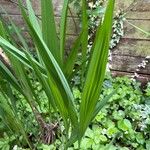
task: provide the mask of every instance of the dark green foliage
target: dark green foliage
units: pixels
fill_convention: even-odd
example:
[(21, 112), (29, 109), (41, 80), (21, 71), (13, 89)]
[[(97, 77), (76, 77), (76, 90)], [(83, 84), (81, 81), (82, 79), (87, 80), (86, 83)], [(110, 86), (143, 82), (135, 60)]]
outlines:
[[(149, 140), (150, 118), (150, 97), (149, 93), (150, 89), (149, 84), (148, 84), (143, 91), (140, 86), (140, 84), (126, 77), (121, 77), (113, 78), (108, 74), (103, 85), (102, 93), (100, 95), (100, 100), (110, 94), (113, 90), (115, 88), (119, 86), (119, 88), (116, 94), (112, 96), (112, 97), (106, 106), (101, 110), (96, 117), (92, 122), (88, 128), (82, 141), (81, 142), (81, 150), (91, 148), (94, 150), (101, 150), (106, 149), (113, 150), (111, 149), (118, 150), (116, 149), (122, 150), (126, 150), (130, 149), (137, 150), (149, 150), (149, 146), (150, 144)], [(36, 146), (40, 150), (44, 149), (45, 150), (51, 148), (55, 150), (57, 148), (62, 149), (64, 145), (63, 142), (65, 133), (62, 129), (63, 132), (58, 131), (58, 138), (61, 134), (61, 137), (57, 139), (55, 143), (50, 146), (40, 143), (36, 140), (40, 133), (38, 131), (38, 126), (32, 114), (32, 110), (21, 95), (15, 93), (17, 100), (17, 105), (18, 115), (24, 120), (25, 124), (25, 128), (31, 140)], [(40, 84), (36, 81), (34, 84), (37, 91), (39, 95), (43, 100), (41, 104), (41, 111), (45, 119), (49, 122), (49, 115), (53, 115), (48, 113), (48, 107), (44, 104), (47, 99), (45, 95), (42, 91)], [(1, 127), (1, 132), (7, 132), (11, 138), (6, 142), (5, 142), (7, 146), (14, 146), (15, 144), (19, 146), (16, 139), (12, 133), (9, 133), (4, 127)], [(75, 101), (77, 109), (79, 108), (79, 104), (81, 99), (81, 93), (78, 86), (73, 86), (73, 93), (76, 101)], [(78, 149), (78, 143), (76, 142), (73, 146), (68, 149)], [(61, 118), (59, 121), (61, 128), (64, 128)], [(58, 114), (53, 114), (57, 119), (61, 116)], [(20, 140), (21, 145), (23, 145), (22, 137), (18, 137)], [(8, 136), (5, 134), (1, 141), (3, 141)], [(19, 99), (21, 99), (21, 104)]]
[[(9, 69), (4, 62), (0, 61), (0, 78), (5, 81), (8, 88), (4, 88), (3, 81), (0, 85), (1, 90), (0, 93), (1, 98), (0, 100), (1, 116), (3, 123), (7, 125), (10, 130), (18, 137), (22, 136), (31, 149), (35, 149), (37, 141), (48, 144), (52, 144), (54, 142), (58, 135), (60, 136), (61, 142), (63, 142), (65, 149), (77, 141), (78, 141), (80, 148), (80, 143), (88, 126), (93, 119), (102, 108), (103, 105), (99, 105), (98, 101), (102, 86), (105, 74), (106, 66), (108, 59), (109, 42), (111, 35), (113, 15), (114, 5), (115, 0), (109, 0), (104, 16), (103, 22), (98, 25), (96, 36), (89, 59), (87, 58), (88, 30), (88, 22), (86, 2), (85, 0), (81, 0), (82, 6), (82, 27), (81, 32), (70, 52), (66, 60), (65, 51), (67, 19), (67, 14), (69, 6), (69, 0), (64, 0), (61, 18), (59, 39), (57, 35), (52, 0), (47, 0), (41, 1), (41, 9), (42, 19), (37, 18), (31, 4), (30, 0), (26, 0), (26, 9), (24, 8), (22, 0), (18, 0), (22, 15), (23, 18), (28, 28), (29, 33), (33, 41), (33, 46), (36, 53), (36, 58), (31, 54), (30, 47), (27, 42), (18, 29), (18, 28), (11, 20), (11, 24), (19, 40), (19, 44), (10, 36), (11, 32), (5, 26), (3, 20), (0, 21), (0, 45), (9, 59), (10, 67)], [(76, 71), (75, 64), (79, 50), (82, 50), (81, 63), (79, 67), (81, 74), (81, 78), (80, 82), (82, 91), (81, 100), (79, 103), (80, 112), (77, 108), (75, 99), (72, 90), (71, 82)], [(26, 124), (26, 114), (32, 113), (31, 118), (33, 118), (30, 122)], [(22, 105), (22, 109), (26, 108), (27, 110), (20, 114), (20, 110), (17, 105), (18, 103)], [(35, 131), (29, 131), (28, 126), (35, 125)], [(100, 101), (104, 104), (109, 100), (110, 96)], [(39, 93), (36, 86), (37, 82), (42, 89)], [(35, 137), (31, 138), (33, 133), (36, 133)], [(15, 93), (20, 94), (17, 98)], [(63, 134), (59, 135), (59, 131), (60, 130)], [(68, 68), (64, 66), (64, 61)], [(40, 130), (36, 130), (37, 125)], [(10, 95), (8, 91), (12, 91)], [(64, 129), (60, 129), (63, 125)], [(6, 115), (4, 117), (4, 111)], [(46, 115), (48, 115), (48, 121)]]
[[(99, 98), (101, 99), (105, 97), (112, 92), (114, 88), (119, 87), (116, 94), (110, 99), (108, 103), (96, 117), (88, 129), (83, 140), (82, 139), (81, 148), (87, 145), (87, 149), (90, 148), (103, 150), (104, 148), (108, 149), (108, 146), (111, 142), (110, 150), (114, 149), (115, 150), (126, 150), (130, 149), (137, 150), (149, 150), (149, 139), (150, 133), (149, 135), (150, 123), (150, 97), (149, 92), (150, 88), (148, 84), (145, 90), (142, 90), (139, 83), (126, 77), (121, 77), (113, 78), (108, 76), (104, 83), (102, 93)], [(74, 88), (74, 92), (76, 99), (80, 99), (81, 94), (78, 88)]]

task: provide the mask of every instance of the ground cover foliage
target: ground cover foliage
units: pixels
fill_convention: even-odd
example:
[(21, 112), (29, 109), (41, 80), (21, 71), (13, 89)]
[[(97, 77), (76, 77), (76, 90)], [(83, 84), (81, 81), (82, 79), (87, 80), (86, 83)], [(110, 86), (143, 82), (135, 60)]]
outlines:
[[(98, 115), (96, 117), (89, 126), (81, 143), (81, 150), (91, 149), (96, 150), (103, 149), (118, 150), (127, 150), (131, 149), (140, 150), (148, 150), (150, 147), (150, 143), (149, 139), (150, 133), (149, 134), (150, 122), (150, 84), (148, 84), (144, 87), (142, 89), (139, 83), (126, 77), (122, 77), (112, 78), (108, 72), (105, 78), (101, 94), (100, 95), (100, 99), (111, 93), (114, 89), (120, 85), (118, 90), (116, 94), (114, 94)], [(25, 129), (28, 135), (31, 140), (36, 146), (38, 150), (60, 149), (64, 149), (63, 139), (65, 134), (63, 124), (59, 114), (52, 114), (60, 119), (59, 122), (62, 130), (59, 129), (57, 133), (57, 138), (55, 144), (49, 145), (44, 144), (39, 141), (40, 136), (38, 130), (38, 125), (33, 115), (30, 107), (24, 98), (20, 94), (16, 93), (15, 95), (17, 99), (16, 106), (18, 111), (18, 115), (25, 123)], [(22, 136), (19, 136), (12, 133), (5, 124), (1, 120), (1, 124), (0, 131), (1, 132), (0, 145), (1, 149), (13, 149), (17, 148), (18, 150), (25, 149), (26, 145), (26, 141), (24, 141)], [(46, 120), (49, 121), (48, 106), (44, 104), (47, 98), (43, 93), (41, 85), (37, 82), (33, 83), (39, 95), (42, 99), (41, 112)], [(74, 80), (73, 92), (76, 102), (78, 108), (79, 102), (81, 99), (80, 85), (77, 76)], [(78, 149), (78, 143), (76, 142), (68, 149)]]

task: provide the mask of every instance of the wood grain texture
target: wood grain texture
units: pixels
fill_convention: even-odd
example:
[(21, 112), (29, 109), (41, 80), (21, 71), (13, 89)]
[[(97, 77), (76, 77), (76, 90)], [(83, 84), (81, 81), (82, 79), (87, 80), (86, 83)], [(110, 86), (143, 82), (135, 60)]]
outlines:
[(143, 12), (133, 11), (129, 11), (126, 16), (127, 19), (132, 20), (150, 20), (150, 11)]
[[(141, 73), (137, 74), (140, 75), (135, 79), (138, 81), (142, 83), (141, 87), (142, 86), (145, 86), (147, 83), (148, 82), (150, 81), (150, 75), (140, 74)], [(127, 77), (132, 78), (134, 75), (134, 73), (124, 72), (112, 70), (111, 71), (112, 76), (116, 77), (121, 76), (119, 77), (124, 76), (129, 76)]]
[(140, 12), (144, 12), (148, 11), (149, 13), (150, 9), (150, 0), (138, 0), (138, 2), (134, 8), (132, 8), (132, 11)]
[[(7, 13), (12, 15), (21, 14), (20, 9), (19, 10), (17, 3), (18, 3), (17, 1), (19, 0), (0, 0), (0, 4)], [(54, 12), (56, 16), (60, 16), (61, 15), (63, 0), (52, 0), (53, 4)], [(41, 10), (40, 9), (40, 0), (32, 0), (32, 4), (35, 11), (37, 15), (40, 15)], [(77, 16), (77, 14), (72, 10), (72, 15), (78, 17)], [(26, 0), (23, 0), (23, 4), (26, 8)], [(0, 8), (0, 13), (4, 13), (5, 12), (1, 9)], [(68, 14), (70, 17), (71, 15), (70, 13), (69, 13)]]
[[(19, 9), (17, 4), (18, 2), (18, 0), (0, 0), (0, 4), (7, 13), (10, 14), (16, 15), (17, 14), (21, 14), (20, 9)], [(32, 0), (33, 7), (36, 13), (36, 14), (40, 14), (40, 6), (39, 8), (40, 4), (40, 0)], [(0, 8), (0, 13), (4, 13), (5, 12), (1, 9)], [(23, 0), (23, 4), (25, 7), (25, 4), (26, 0)]]
[(146, 40), (134, 39), (122, 38), (120, 42), (115, 49), (112, 50), (112, 54), (119, 55), (125, 55), (132, 56), (145, 57), (149, 55), (150, 55), (150, 40)]
[(116, 10), (121, 10), (119, 9), (124, 10), (130, 7), (132, 3), (133, 5), (134, 1), (135, 0), (116, 0), (115, 7)]
[[(132, 72), (132, 73), (137, 71), (135, 70), (138, 69), (138, 65), (142, 62), (144, 58), (140, 57), (131, 56), (121, 55), (112, 55), (112, 69), (117, 71)], [(142, 68), (139, 73), (145, 74), (149, 74), (150, 76), (150, 66), (149, 64), (145, 67), (147, 68)]]
[[(125, 22), (124, 26), (124, 30), (125, 34), (124, 36), (125, 38), (140, 39), (150, 39), (150, 36), (148, 36), (144, 33), (134, 27), (129, 24), (130, 23)], [(150, 32), (150, 20), (138, 20), (138, 17), (137, 20), (128, 19), (129, 22), (138, 27), (142, 29), (147, 32)]]

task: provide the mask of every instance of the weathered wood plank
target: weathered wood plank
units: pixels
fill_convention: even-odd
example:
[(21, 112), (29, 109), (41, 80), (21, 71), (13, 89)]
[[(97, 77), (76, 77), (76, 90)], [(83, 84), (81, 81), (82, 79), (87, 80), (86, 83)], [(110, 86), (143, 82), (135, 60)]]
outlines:
[[(138, 67), (138, 65), (142, 62), (143, 58), (141, 57), (126, 56), (122, 55), (124, 56), (118, 55), (112, 55), (112, 64), (111, 62), (112, 66), (112, 69), (118, 71), (134, 72), (135, 72)], [(145, 74), (149, 74), (150, 76), (150, 65), (149, 63), (146, 67), (146, 68), (141, 69), (140, 72), (141, 73)]]
[[(142, 84), (142, 86), (148, 84), (146, 83), (150, 81), (150, 75), (141, 74), (137, 74), (139, 75), (136, 79), (136, 80), (141, 82)], [(120, 76), (128, 76), (130, 78), (134, 76), (134, 73), (124, 72), (119, 71), (111, 70), (111, 74), (115, 77)]]
[(146, 19), (150, 19), (150, 1), (148, 0), (138, 0), (138, 1), (134, 7), (129, 10), (129, 12), (128, 12), (126, 17), (130, 19), (142, 19), (142, 20)]
[(116, 0), (115, 7), (116, 10), (121, 10), (119, 9), (123, 10), (127, 9), (134, 1), (135, 0)]
[(68, 49), (72, 48), (72, 46), (75, 41), (77, 37), (78, 36), (72, 35), (67, 35), (66, 40), (66, 49)]
[[(80, 30), (79, 25), (80, 27), (80, 23), (79, 18), (74, 18), (74, 22), (72, 17), (68, 17), (67, 20), (67, 28), (66, 33), (69, 34), (75, 35), (79, 34)], [(59, 32), (60, 26), (60, 17), (55, 17), (56, 24), (57, 28), (57, 32)]]
[(112, 53), (116, 55), (118, 54), (119, 55), (126, 55), (135, 56), (139, 56), (144, 57), (149, 55), (150, 57), (150, 40), (143, 40), (127, 39), (121, 39), (120, 43), (118, 44), (116, 48), (112, 50)]
[(143, 12), (129, 11), (126, 16), (126, 18), (132, 20), (130, 19), (137, 20), (150, 20), (150, 11)]
[[(148, 36), (144, 33), (134, 27), (128, 23), (126, 22), (124, 25), (124, 30), (125, 34), (124, 37), (126, 38), (141, 39), (150, 39), (150, 36)], [(150, 21), (148, 20), (128, 20), (129, 22), (133, 24), (147, 32), (150, 32)]]
[[(19, 0), (13, 0), (14, 3), (13, 3), (8, 0), (1, 0), (0, 4), (4, 9), (4, 11), (5, 9), (7, 13), (12, 15), (21, 14), (20, 9), (19, 10), (17, 3), (18, 3), (17, 1)], [(53, 2), (53, 7), (55, 16), (61, 16), (61, 13), (63, 4), (63, 0), (55, 0), (51, 1)], [(33, 7), (37, 15), (40, 15), (41, 10), (40, 9), (40, 0), (32, 0)], [(77, 13), (76, 15), (75, 11), (72, 10), (71, 13), (72, 11), (71, 15), (68, 11), (68, 16), (77, 16)], [(4, 13), (5, 12), (1, 9), (0, 8), (0, 13)], [(23, 0), (24, 4), (24, 6), (26, 6), (25, 3), (26, 0)]]
[[(0, 0), (1, 1), (0, 4), (3, 8), (8, 14), (21, 14), (20, 9), (19, 9), (17, 4), (18, 2), (18, 0), (11, 0), (15, 3), (10, 2), (12, 1), (6, 0)], [(40, 14), (40, 8), (39, 10), (40, 0), (32, 0), (33, 7), (36, 13), (36, 14)], [(5, 12), (1, 9), (0, 8), (0, 13), (4, 13)], [(23, 4), (25, 4), (26, 0), (23, 0)]]
[(138, 0), (138, 2), (136, 6), (132, 8), (132, 11), (141, 12), (143, 12), (150, 11), (150, 0)]

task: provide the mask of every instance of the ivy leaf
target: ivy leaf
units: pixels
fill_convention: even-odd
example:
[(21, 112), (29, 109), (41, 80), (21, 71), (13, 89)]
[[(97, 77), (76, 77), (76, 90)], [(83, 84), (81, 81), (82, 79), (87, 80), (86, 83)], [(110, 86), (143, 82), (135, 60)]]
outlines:
[(93, 129), (92, 131), (89, 127), (86, 131), (85, 136), (91, 138), (95, 137), (94, 136)]
[(125, 117), (125, 112), (121, 110), (117, 111), (114, 111), (113, 114), (114, 119), (119, 120), (120, 120)]
[(137, 133), (136, 138), (137, 142), (140, 144), (144, 144), (145, 140), (142, 133)]
[(81, 148), (86, 149), (91, 148), (91, 146), (94, 142), (92, 139), (88, 138), (84, 138), (81, 143)]
[(109, 129), (108, 127), (107, 134), (110, 136), (115, 135), (119, 130), (115, 127), (110, 127)]
[(81, 99), (81, 93), (78, 88), (73, 88), (73, 94), (75, 99)]
[(2, 150), (10, 150), (10, 146), (7, 144), (8, 145), (4, 145), (2, 148)]
[(132, 129), (132, 127), (131, 122), (127, 119), (122, 119), (124, 120), (119, 120), (118, 123), (118, 128), (124, 131), (130, 131), (128, 130)]
[(104, 135), (100, 135), (99, 137), (102, 142), (106, 142), (107, 141), (107, 137)]
[(146, 141), (146, 149), (149, 150), (150, 148), (150, 141)]

